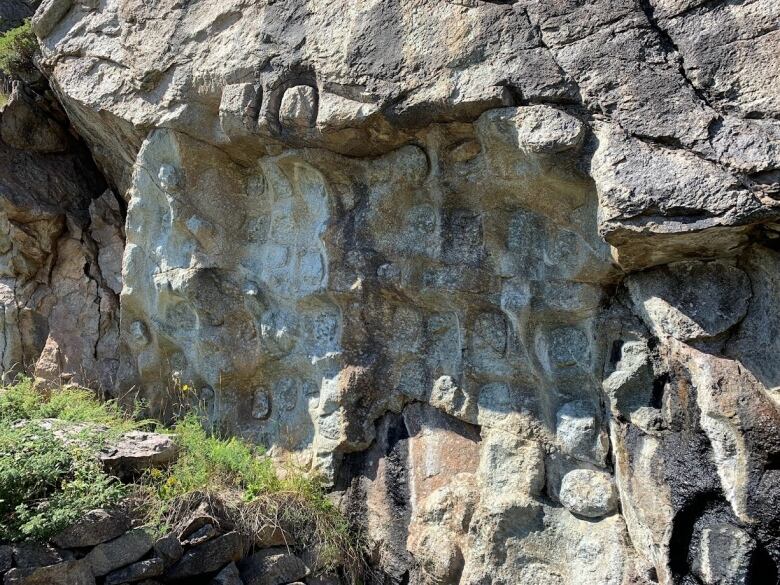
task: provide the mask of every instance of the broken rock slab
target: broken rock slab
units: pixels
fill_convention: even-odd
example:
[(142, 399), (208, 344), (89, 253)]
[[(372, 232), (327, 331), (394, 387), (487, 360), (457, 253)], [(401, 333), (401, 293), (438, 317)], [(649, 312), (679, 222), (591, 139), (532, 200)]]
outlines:
[(85, 558), (86, 562), (95, 576), (102, 576), (138, 561), (152, 549), (154, 541), (150, 535), (144, 529), (133, 529), (115, 540), (95, 546)]
[(53, 538), (52, 542), (60, 548), (80, 548), (91, 547), (119, 537), (131, 528), (131, 522), (129, 516), (125, 510), (117, 509), (112, 510), (96, 509), (86, 513), (83, 518), (67, 528)]
[(309, 574), (309, 570), (301, 559), (288, 552), (286, 548), (273, 548), (258, 552), (239, 563), (239, 567), (242, 579), (246, 585), (284, 585), (304, 578)]
[(178, 448), (173, 436), (141, 431), (132, 431), (123, 435), (117, 443), (106, 449), (100, 454), (100, 458), (107, 470), (121, 477), (131, 477), (149, 468), (163, 466), (173, 461), (178, 453)]

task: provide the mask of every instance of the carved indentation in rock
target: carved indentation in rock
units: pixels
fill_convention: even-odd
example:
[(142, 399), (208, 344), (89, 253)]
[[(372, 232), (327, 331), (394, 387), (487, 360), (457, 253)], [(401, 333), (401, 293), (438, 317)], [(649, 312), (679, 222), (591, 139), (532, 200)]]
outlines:
[(297, 340), (298, 330), (297, 318), (291, 313), (282, 309), (271, 309), (262, 314), (260, 326), (260, 333), (264, 349), (271, 354), (277, 356), (282, 356), (290, 353), (295, 346)]
[(130, 338), (137, 347), (141, 348), (147, 346), (151, 340), (149, 330), (146, 324), (141, 321), (133, 321), (130, 326)]
[(282, 98), (279, 110), (279, 121), (283, 127), (296, 130), (305, 130), (314, 126), (317, 118), (318, 108), (318, 96), (316, 88), (305, 85), (299, 85), (288, 88), (285, 92)]
[(560, 327), (551, 330), (540, 338), (544, 350), (541, 357), (551, 372), (555, 372), (572, 368), (587, 368), (590, 360), (590, 344), (585, 333), (576, 327)]
[(259, 84), (249, 83), (230, 84), (223, 89), (219, 112), (221, 128), (231, 138), (250, 135), (257, 130), (257, 123), (262, 103), (262, 89)]
[(271, 413), (271, 399), (267, 391), (263, 389), (259, 389), (254, 393), (251, 413), (253, 418), (260, 420), (265, 420), (269, 418)]
[(179, 171), (173, 165), (167, 164), (162, 164), (159, 168), (157, 175), (157, 179), (162, 190), (167, 193), (175, 193), (180, 191), (182, 187), (182, 179)]
[(299, 382), (291, 378), (283, 378), (274, 385), (274, 401), (280, 410), (285, 412), (289, 412), (294, 410), (298, 402)]

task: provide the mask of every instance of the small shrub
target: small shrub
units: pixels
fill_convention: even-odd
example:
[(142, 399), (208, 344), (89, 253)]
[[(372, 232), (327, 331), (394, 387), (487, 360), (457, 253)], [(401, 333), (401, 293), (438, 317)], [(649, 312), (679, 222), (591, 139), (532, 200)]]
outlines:
[(20, 26), (7, 31), (0, 35), (0, 70), (9, 76), (15, 78), (23, 78), (36, 70), (34, 59), (39, 47), (29, 21)]
[[(145, 516), (148, 527), (161, 532), (179, 524), (204, 498), (219, 503), (237, 529), (250, 537), (278, 529), (292, 536), (295, 545), (306, 549), (319, 558), (319, 565), (327, 569), (341, 568), (357, 576), (361, 563), (359, 540), (338, 508), (329, 500), (321, 479), (292, 467), (281, 474), (263, 448), (234, 437), (222, 438), (206, 430), (196, 414), (185, 415), (169, 430), (177, 436), (180, 456), (167, 468), (150, 470), (135, 484), (124, 485), (104, 472), (97, 456), (100, 449), (127, 430), (156, 423), (137, 422), (113, 402), (101, 402), (92, 391), (80, 388), (63, 388), (47, 392), (38, 391), (28, 378), (12, 386), (0, 388), (0, 541), (45, 540), (93, 508), (111, 505), (124, 500), (135, 506), (136, 512)], [(85, 423), (82, 432), (64, 442), (55, 435), (57, 428), (47, 429), (42, 419), (54, 419), (63, 426)]]
[(42, 427), (33, 420), (17, 426), (1, 426), (0, 431), (0, 541), (6, 542), (30, 539), (45, 540), (81, 517), (88, 510), (117, 503), (126, 493), (125, 487), (115, 479), (104, 473), (96, 456), (102, 442), (96, 434), (90, 435), (87, 430), (71, 444), (64, 444), (53, 432)]
[[(103, 472), (97, 453), (109, 440), (138, 425), (123, 414), (113, 402), (102, 402), (90, 391), (79, 388), (65, 388), (44, 394), (34, 388), (31, 379), (22, 379), (17, 384), (0, 389), (0, 542), (31, 539), (43, 541), (79, 518), (88, 510), (118, 502), (129, 490), (117, 480)], [(55, 435), (57, 428), (46, 428), (41, 419), (58, 419), (63, 426), (88, 422), (86, 427), (65, 441)]]

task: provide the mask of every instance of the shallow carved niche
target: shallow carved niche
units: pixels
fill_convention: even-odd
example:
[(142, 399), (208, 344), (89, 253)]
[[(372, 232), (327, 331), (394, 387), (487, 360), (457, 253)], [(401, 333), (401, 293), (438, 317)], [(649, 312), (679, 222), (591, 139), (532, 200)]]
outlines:
[(285, 128), (293, 130), (305, 130), (313, 127), (316, 122), (318, 110), (318, 93), (315, 87), (304, 85), (298, 85), (286, 89), (282, 97), (279, 110), (279, 123)]
[(219, 112), (221, 128), (229, 137), (248, 136), (257, 130), (258, 119), (262, 103), (262, 89), (259, 84), (247, 83), (227, 85), (223, 90)]
[(254, 393), (251, 413), (253, 418), (260, 420), (265, 420), (269, 418), (271, 414), (271, 398), (268, 392), (264, 389), (259, 389)]

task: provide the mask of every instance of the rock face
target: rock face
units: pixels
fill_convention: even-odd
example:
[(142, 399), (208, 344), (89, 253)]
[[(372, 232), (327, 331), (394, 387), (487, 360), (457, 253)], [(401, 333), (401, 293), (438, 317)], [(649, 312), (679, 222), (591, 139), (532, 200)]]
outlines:
[(118, 297), (121, 287), (121, 255), (124, 245), (120, 203), (106, 187), (89, 154), (68, 132), (66, 119), (50, 92), (43, 93), (17, 83), (8, 103), (0, 113), (0, 306), (2, 310), (0, 345), (0, 364), (5, 382), (23, 370), (46, 383), (80, 383), (97, 387), (113, 387), (116, 380), (119, 312)]
[(36, 363), (41, 379), (94, 379), (115, 396), (144, 398), (155, 415), (171, 414), (182, 400), (200, 404), (217, 427), (252, 439), (325, 475), (367, 531), (375, 583), (480, 584), (774, 583), (780, 558), (780, 365), (780, 247), (780, 57), (780, 4), (772, 0), (717, 2), (654, 0), (541, 1), (426, 0), (245, 2), (241, 0), (85, 2), (46, 0), (32, 19), (52, 88), (118, 198), (73, 176), (74, 188), (42, 187), (36, 172), (75, 155), (53, 152), (60, 134), (16, 97), (6, 150), (16, 163), (0, 175), (8, 231), (3, 369)]

